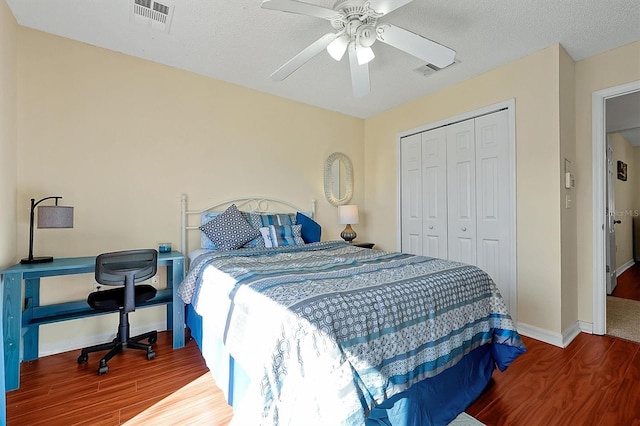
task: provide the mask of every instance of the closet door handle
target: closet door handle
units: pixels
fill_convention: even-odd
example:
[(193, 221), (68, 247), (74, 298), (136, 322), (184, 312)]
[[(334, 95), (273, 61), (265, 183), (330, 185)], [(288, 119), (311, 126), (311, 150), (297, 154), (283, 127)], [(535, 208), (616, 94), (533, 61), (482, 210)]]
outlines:
[(433, 230), (432, 229), (434, 228), (432, 224), (430, 227), (429, 225), (429, 229)]
[(464, 233), (467, 229), (466, 227), (462, 227), (461, 229)]

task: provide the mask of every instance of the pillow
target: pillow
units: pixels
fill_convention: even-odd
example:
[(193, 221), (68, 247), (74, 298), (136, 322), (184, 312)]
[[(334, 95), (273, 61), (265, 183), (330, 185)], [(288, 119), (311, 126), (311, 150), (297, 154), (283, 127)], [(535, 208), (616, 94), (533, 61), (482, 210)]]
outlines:
[(304, 245), (305, 243), (301, 236), (301, 225), (270, 225), (269, 227), (271, 243), (273, 247), (297, 245)]
[(305, 243), (309, 243), (318, 242), (321, 240), (321, 226), (310, 217), (302, 213), (298, 212), (296, 216), (296, 223), (302, 226), (301, 236)]
[(265, 248), (272, 248), (273, 244), (271, 239), (270, 228), (268, 227), (260, 227), (259, 230), (262, 236)]
[[(260, 215), (252, 213), (246, 212), (241, 212), (249, 224), (252, 228), (259, 232), (261, 226), (261, 222)], [(258, 233), (256, 238), (248, 242), (241, 247), (245, 248), (265, 248), (265, 241), (260, 233)]]
[(237, 208), (235, 204), (232, 205), (215, 218), (204, 225), (199, 227), (216, 246), (219, 250), (231, 250), (239, 248), (256, 238), (261, 236), (259, 231), (251, 227), (243, 215)]
[[(240, 213), (243, 215), (251, 227), (257, 230), (261, 227), (261, 220), (260, 215), (242, 211)], [(206, 249), (217, 250), (218, 248), (214, 242), (203, 232), (201, 234), (201, 248)], [(246, 248), (252, 248), (256, 247), (261, 248), (265, 248), (264, 240), (260, 235), (258, 237), (248, 242), (241, 247)], [(204, 225), (219, 216), (223, 212), (205, 212), (201, 214), (201, 225)], [(202, 231), (202, 226), (200, 228)]]
[(271, 225), (296, 225), (296, 215), (292, 213), (293, 214), (279, 213), (274, 213), (272, 214), (260, 214), (259, 216), (261, 220), (261, 227), (267, 227)]
[[(219, 216), (223, 212), (205, 212), (201, 214), (201, 224), (200, 228), (202, 231), (202, 226)], [(204, 232), (201, 232), (201, 248), (206, 249), (217, 250), (217, 246), (210, 240)]]

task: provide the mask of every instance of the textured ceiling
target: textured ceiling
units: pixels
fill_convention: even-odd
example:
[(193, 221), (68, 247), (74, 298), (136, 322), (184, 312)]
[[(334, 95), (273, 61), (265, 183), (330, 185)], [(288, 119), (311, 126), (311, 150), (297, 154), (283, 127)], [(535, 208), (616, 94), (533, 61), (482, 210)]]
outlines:
[[(640, 39), (640, 0), (417, 0), (381, 18), (380, 22), (389, 22), (412, 31), (456, 50), (459, 63), (426, 77), (413, 70), (425, 64), (413, 57), (380, 42), (373, 45), (376, 58), (370, 63), (371, 93), (363, 98), (353, 98), (347, 57), (336, 63), (325, 51), (319, 54), (282, 82), (272, 82), (268, 76), (281, 65), (332, 28), (327, 20), (263, 9), (260, 0), (166, 0), (175, 7), (169, 34), (129, 21), (131, 3), (127, 0), (5, 0), (21, 25), (200, 74), (257, 90), (361, 118), (366, 118), (560, 42), (575, 61)], [(334, 0), (306, 0), (316, 5), (333, 8)]]

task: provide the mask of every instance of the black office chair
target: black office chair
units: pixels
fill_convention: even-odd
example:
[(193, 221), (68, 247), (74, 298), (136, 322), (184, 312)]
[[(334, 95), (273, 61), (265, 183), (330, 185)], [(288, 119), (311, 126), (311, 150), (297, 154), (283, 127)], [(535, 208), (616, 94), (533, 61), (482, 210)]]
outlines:
[[(147, 359), (154, 359), (156, 355), (151, 346), (157, 341), (157, 331), (151, 331), (135, 337), (130, 337), (130, 326), (128, 318), (129, 312), (134, 312), (136, 306), (153, 298), (156, 294), (156, 289), (150, 285), (135, 285), (136, 283), (150, 279), (156, 274), (158, 253), (153, 248), (105, 253), (96, 257), (95, 278), (98, 283), (113, 286), (122, 286), (114, 289), (93, 292), (88, 297), (87, 302), (94, 309), (98, 310), (113, 311), (118, 310), (120, 314), (118, 331), (114, 340), (108, 343), (96, 345), (82, 349), (77, 361), (80, 364), (87, 362), (89, 353), (110, 350), (100, 361), (98, 374), (102, 375), (108, 372), (107, 362), (115, 355), (121, 352), (126, 348), (145, 350)], [(143, 339), (148, 339), (149, 345), (140, 343)]]

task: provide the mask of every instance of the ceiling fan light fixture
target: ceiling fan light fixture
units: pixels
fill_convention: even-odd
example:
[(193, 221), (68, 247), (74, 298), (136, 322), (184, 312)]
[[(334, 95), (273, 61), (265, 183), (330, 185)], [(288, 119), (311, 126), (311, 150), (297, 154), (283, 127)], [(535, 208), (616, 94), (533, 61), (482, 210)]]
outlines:
[(363, 65), (367, 64), (376, 57), (373, 51), (370, 47), (365, 47), (360, 45), (356, 47), (356, 54), (357, 60), (359, 65)]
[(359, 44), (364, 47), (371, 47), (376, 40), (376, 27), (369, 25), (361, 25), (357, 30), (356, 36)]
[(340, 61), (344, 55), (347, 49), (349, 42), (349, 38), (345, 35), (344, 35), (337, 38), (327, 46), (326, 50), (333, 59), (337, 61)]

